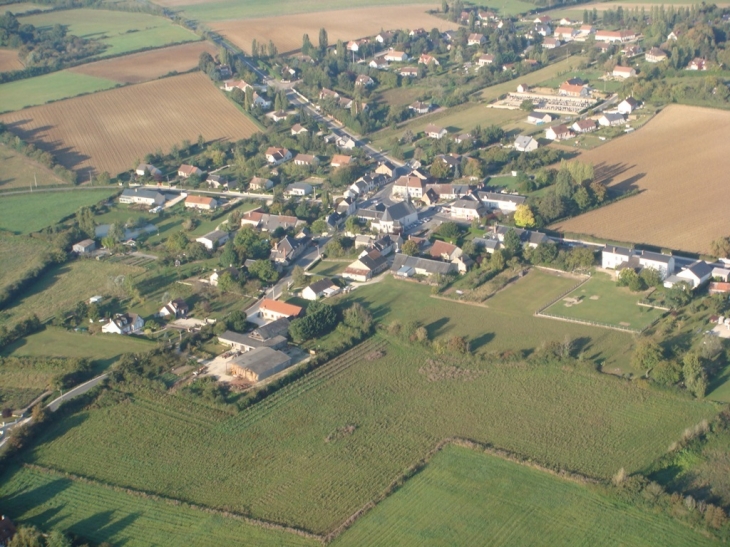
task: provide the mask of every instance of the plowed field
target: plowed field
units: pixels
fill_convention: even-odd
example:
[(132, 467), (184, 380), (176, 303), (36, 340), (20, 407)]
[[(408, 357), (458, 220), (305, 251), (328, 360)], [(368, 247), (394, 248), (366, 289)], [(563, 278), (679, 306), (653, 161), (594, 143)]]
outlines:
[(107, 79), (123, 83), (139, 83), (155, 79), (173, 72), (183, 73), (195, 68), (198, 64), (200, 53), (207, 52), (215, 56), (216, 49), (211, 43), (202, 41), (143, 52), (107, 60), (100, 61), (79, 66), (69, 71)]
[(13, 132), (45, 149), (50, 150), (65, 167), (80, 171), (82, 180), (91, 172), (107, 172), (114, 174), (132, 168), (137, 160), (158, 148), (165, 150), (185, 139), (195, 141), (201, 134), (206, 140), (247, 138), (258, 130), (254, 122), (238, 110), (210, 81), (207, 76), (197, 72), (63, 101), (4, 115), (0, 118)]
[(14, 50), (0, 49), (0, 72), (4, 72), (8, 71), (19, 70), (24, 68), (23, 64), (18, 59), (17, 51)]
[(430, 31), (434, 26), (443, 31), (458, 28), (457, 24), (429, 15), (426, 10), (438, 7), (430, 4), (417, 4), (408, 6), (402, 6), (363, 8), (250, 19), (217, 22), (210, 25), (212, 29), (224, 35), (244, 51), (249, 51), (253, 39), (265, 44), (272, 39), (280, 52), (288, 52), (301, 48), (303, 34), (307, 33), (316, 46), (320, 28), (327, 29), (329, 44), (335, 44), (340, 38), (344, 41), (375, 35), (384, 29), (406, 28), (411, 29), (420, 27)]
[(727, 174), (730, 170), (730, 112), (687, 106), (673, 105), (666, 108), (642, 129), (581, 155), (579, 160), (593, 162), (597, 177), (614, 190), (627, 191), (638, 188), (640, 194), (552, 226), (555, 230), (590, 235), (615, 241), (651, 244), (659, 247), (696, 252), (709, 252), (711, 242), (718, 237), (730, 235), (730, 218), (727, 214), (727, 207), (730, 202), (730, 186), (727, 182)]

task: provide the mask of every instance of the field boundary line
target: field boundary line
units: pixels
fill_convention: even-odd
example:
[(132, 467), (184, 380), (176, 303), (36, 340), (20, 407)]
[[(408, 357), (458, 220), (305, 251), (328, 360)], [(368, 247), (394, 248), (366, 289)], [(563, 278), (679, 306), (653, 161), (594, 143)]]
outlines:
[(115, 485), (80, 475), (63, 471), (50, 467), (23, 462), (22, 467), (48, 475), (62, 477), (72, 481), (93, 485), (117, 492), (175, 506), (180, 506), (199, 511), (238, 520), (257, 527), (280, 531), (323, 542), (325, 537), (301, 529), (243, 515), (239, 513), (209, 507), (192, 503), (182, 500), (151, 493), (136, 489)]
[(654, 324), (656, 320), (651, 323), (642, 329), (636, 329), (628, 327), (623, 327), (615, 325), (587, 320), (578, 319), (542, 312), (536, 312), (535, 316), (551, 319), (568, 322), (616, 330), (629, 333), (640, 334), (644, 330)]
[(592, 277), (589, 275), (572, 288), (561, 294), (552, 300), (547, 304), (538, 309), (534, 314), (538, 316), (541, 315), (543, 311), (551, 306), (569, 294), (577, 289), (584, 284), (588, 282)]

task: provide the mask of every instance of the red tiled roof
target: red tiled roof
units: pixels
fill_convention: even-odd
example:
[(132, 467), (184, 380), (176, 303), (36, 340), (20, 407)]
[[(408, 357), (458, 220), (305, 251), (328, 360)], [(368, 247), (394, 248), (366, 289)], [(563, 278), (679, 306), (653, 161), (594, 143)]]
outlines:
[(301, 313), (302, 309), (301, 307), (283, 302), (272, 300), (267, 298), (263, 300), (260, 306), (260, 309), (267, 310), (280, 314), (290, 316), (297, 316)]

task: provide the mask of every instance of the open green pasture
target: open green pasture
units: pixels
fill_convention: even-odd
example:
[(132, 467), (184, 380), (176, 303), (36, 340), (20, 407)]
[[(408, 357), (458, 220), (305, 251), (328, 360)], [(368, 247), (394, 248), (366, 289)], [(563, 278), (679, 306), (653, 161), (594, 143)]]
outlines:
[(59, 24), (67, 27), (68, 33), (84, 38), (99, 40), (108, 46), (101, 56), (117, 55), (149, 48), (154, 48), (172, 44), (200, 40), (197, 35), (165, 18), (142, 13), (88, 9), (73, 9), (28, 16), (20, 19), (21, 24), (26, 23), (42, 28)]
[(31, 194), (8, 196), (0, 196), (0, 228), (18, 234), (26, 234), (37, 231), (56, 223), (68, 216), (74, 214), (80, 207), (93, 205), (117, 193), (119, 189), (105, 187), (92, 190), (88, 189), (80, 190), (41, 192)]
[[(68, 185), (69, 183), (55, 175), (52, 170), (33, 160), (3, 145), (0, 145), (0, 165), (2, 165), (2, 172), (0, 175), (0, 191), (11, 190), (28, 190), (33, 186)], [(0, 93), (2, 90), (2, 86), (0, 86)]]
[(98, 295), (121, 297), (125, 295), (121, 283), (125, 275), (133, 275), (143, 272), (142, 268), (117, 263), (101, 262), (94, 260), (81, 259), (52, 268), (36, 281), (32, 287), (0, 311), (0, 324), (12, 325), (35, 314), (43, 321), (52, 317), (57, 313), (66, 311), (74, 307), (79, 301), (86, 300), (93, 296)]
[(63, 70), (45, 75), (15, 81), (0, 85), (0, 112), (7, 112), (19, 110), (26, 107), (45, 104), (49, 102), (73, 97), (87, 93), (91, 93), (115, 87), (118, 83), (111, 80)]
[(51, 250), (50, 245), (42, 240), (21, 236), (0, 234), (0, 267), (0, 290), (24, 277), (27, 272), (43, 264), (44, 255)]
[(606, 273), (596, 273), (589, 280), (574, 291), (545, 310), (546, 313), (568, 318), (595, 322), (615, 326), (641, 330), (657, 320), (664, 312), (658, 309), (638, 305), (638, 301), (645, 295), (631, 292), (627, 287), (619, 287), (616, 282)]
[(21, 15), (21, 14), (36, 10), (45, 11), (53, 9), (54, 5), (49, 5), (35, 4), (27, 2), (22, 2), (18, 3), (14, 3), (7, 5), (3, 5), (3, 11), (9, 11), (15, 15)]
[(45, 357), (36, 359), (28, 360), (0, 359), (0, 404), (1, 408), (19, 409), (26, 408), (34, 400), (48, 390), (52, 391), (54, 378), (75, 372), (77, 363), (64, 359), (53, 359)]
[(487, 537), (489, 546), (559, 545), (564, 546), (607, 546), (630, 545), (635, 547), (661, 545), (669, 547), (712, 545), (717, 544), (664, 514), (654, 514), (620, 502), (600, 487), (581, 485), (532, 468), (466, 448), (447, 446), (422, 470), (393, 495), (379, 504), (332, 544), (337, 547), (394, 545), (405, 546), (482, 545)]
[(332, 261), (322, 260), (307, 271), (315, 275), (331, 277), (342, 273), (349, 265), (349, 263), (345, 261)]
[(234, 518), (228, 518), (196, 509), (132, 495), (103, 486), (70, 479), (60, 474), (28, 468), (14, 468), (5, 475), (0, 483), (0, 509), (16, 522), (35, 525), (44, 530), (57, 529), (78, 535), (96, 544), (106, 542), (127, 547), (145, 547), (151, 545), (166, 547), (176, 547), (182, 544), (192, 547), (201, 547), (234, 545), (244, 547), (302, 547), (319, 545), (319, 543), (287, 532), (262, 528)]
[(523, 454), (544, 463), (606, 478), (622, 467), (631, 472), (642, 469), (659, 457), (684, 429), (717, 412), (716, 405), (649, 389), (582, 367), (437, 357), (429, 350), (377, 336), (234, 416), (192, 402), (187, 396), (135, 391), (126, 401), (71, 415), (40, 437), (37, 446), (25, 457), (37, 464), (212, 507), (244, 512), (254, 517), (290, 525), (321, 533), (331, 530), (359, 508), (383, 492), (390, 483), (444, 438), (455, 436), (486, 442)]

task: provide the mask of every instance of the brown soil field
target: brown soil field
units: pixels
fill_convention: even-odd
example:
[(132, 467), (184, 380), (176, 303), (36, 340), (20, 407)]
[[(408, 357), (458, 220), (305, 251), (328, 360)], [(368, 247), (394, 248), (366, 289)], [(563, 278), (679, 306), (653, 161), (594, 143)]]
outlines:
[(15, 70), (19, 70), (25, 68), (18, 58), (17, 51), (14, 50), (0, 49), (0, 72), (3, 72)]
[(91, 173), (107, 171), (113, 175), (132, 168), (137, 160), (159, 148), (165, 151), (187, 139), (195, 142), (200, 134), (207, 140), (245, 139), (258, 131), (257, 126), (214, 86), (206, 75), (196, 72), (62, 101), (3, 115), (0, 119), (15, 133), (25, 140), (33, 142), (40, 148), (51, 151), (65, 167), (79, 171), (81, 180), (86, 180)]
[(726, 214), (730, 199), (730, 186), (727, 182), (727, 174), (730, 170), (730, 112), (689, 106), (673, 105), (666, 108), (641, 129), (581, 155), (577, 158), (594, 164), (597, 179), (606, 183), (609, 188), (623, 192), (638, 188), (639, 194), (550, 227), (556, 230), (590, 235), (614, 241), (640, 243), (690, 252), (709, 253), (711, 242), (718, 237), (730, 235), (730, 217)]
[(134, 84), (156, 79), (172, 72), (184, 73), (198, 66), (200, 53), (207, 52), (214, 56), (217, 52), (217, 48), (206, 40), (153, 50), (101, 61), (94, 62), (70, 69), (69, 71), (107, 79), (123, 83), (130, 83)]
[[(643, 7), (648, 12), (651, 8), (663, 5), (666, 9), (673, 8), (688, 8), (696, 3), (690, 2), (685, 3), (665, 2), (653, 2), (640, 3), (628, 1), (629, 2), (613, 1), (611, 2), (590, 4), (573, 6), (577, 10), (582, 10), (586, 9), (591, 10), (595, 9), (599, 12), (609, 10), (616, 10), (619, 6), (625, 9), (631, 9), (638, 8), (640, 11)], [(726, 7), (730, 4), (726, 2), (713, 3), (719, 7)]]
[(384, 7), (360, 8), (281, 16), (210, 23), (211, 29), (224, 35), (243, 51), (249, 51), (253, 39), (265, 44), (272, 39), (280, 52), (290, 52), (301, 48), (303, 34), (307, 33), (316, 46), (320, 28), (327, 28), (329, 44), (335, 44), (340, 38), (344, 41), (375, 35), (383, 29), (407, 28), (412, 29), (421, 27), (430, 30), (435, 27), (443, 31), (458, 28), (456, 24), (428, 14), (426, 10), (438, 7), (432, 4), (417, 4), (413, 5)]

